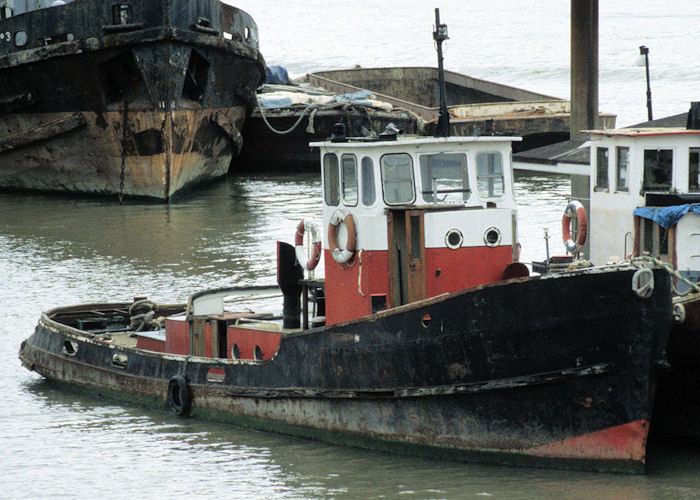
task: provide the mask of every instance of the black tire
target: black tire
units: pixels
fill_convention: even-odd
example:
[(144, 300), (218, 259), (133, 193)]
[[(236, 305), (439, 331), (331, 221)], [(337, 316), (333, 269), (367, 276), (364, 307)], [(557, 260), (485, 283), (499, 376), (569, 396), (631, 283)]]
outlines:
[(169, 381), (167, 399), (167, 404), (170, 410), (175, 414), (179, 416), (185, 416), (189, 411), (191, 407), (191, 391), (184, 377), (178, 375), (172, 377)]

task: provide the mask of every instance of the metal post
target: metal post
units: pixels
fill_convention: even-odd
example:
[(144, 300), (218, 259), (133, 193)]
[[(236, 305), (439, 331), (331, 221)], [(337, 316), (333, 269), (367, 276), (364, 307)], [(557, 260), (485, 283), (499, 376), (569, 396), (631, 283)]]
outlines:
[(440, 24), (439, 12), (439, 8), (435, 8), (435, 30), (433, 34), (434, 41), (436, 42), (438, 55), (438, 71), (439, 81), (440, 107), (438, 123), (436, 128), (435, 137), (449, 137), (450, 133), (449, 113), (446, 102), (446, 88), (443, 63), (442, 42), (448, 39), (447, 32), (447, 26), (444, 24)]
[(648, 47), (644, 46), (640, 46), (640, 55), (644, 55), (645, 61), (646, 76), (647, 92), (646, 91), (647, 98), (648, 120), (651, 121), (653, 120), (652, 105), (652, 101), (650, 83), (649, 60), (649, 51)]

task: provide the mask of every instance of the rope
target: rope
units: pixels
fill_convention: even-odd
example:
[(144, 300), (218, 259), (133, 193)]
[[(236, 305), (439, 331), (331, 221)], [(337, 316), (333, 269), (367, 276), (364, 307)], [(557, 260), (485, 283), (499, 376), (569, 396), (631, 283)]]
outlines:
[(672, 284), (674, 293), (679, 296), (684, 296), (690, 293), (691, 291), (696, 292), (700, 292), (700, 285), (691, 281), (683, 276), (671, 265), (657, 258), (646, 255), (638, 257), (631, 259), (631, 263), (653, 263), (667, 271), (672, 276), (683, 282), (689, 286), (688, 290), (682, 293), (677, 290)]
[(362, 264), (361, 257), (363, 250), (359, 250), (358, 255), (358, 291), (361, 296), (364, 297), (365, 295), (362, 290)]
[(263, 108), (260, 106), (257, 94), (256, 95), (256, 102), (262, 118), (268, 129), (275, 133), (279, 135), (284, 135), (289, 133), (296, 129), (303, 119), (307, 112), (313, 108), (320, 107), (317, 103), (308, 104), (294, 124), (289, 128), (285, 130), (279, 130), (274, 128), (269, 122), (263, 111)]

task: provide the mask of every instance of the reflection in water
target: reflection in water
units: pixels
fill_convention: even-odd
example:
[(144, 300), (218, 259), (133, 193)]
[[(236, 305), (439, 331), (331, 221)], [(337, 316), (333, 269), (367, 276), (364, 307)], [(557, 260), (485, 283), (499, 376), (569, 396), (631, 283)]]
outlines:
[[(122, 300), (143, 292), (160, 301), (184, 301), (189, 294), (205, 287), (274, 283), (275, 240), (292, 241), (296, 225), (303, 216), (320, 220), (320, 180), (313, 174), (291, 176), (268, 174), (232, 177), (169, 205), (113, 202), (78, 198), (0, 194), (0, 314), (0, 394), (4, 399), (0, 407), (3, 453), (0, 481), (6, 498), (76, 497), (145, 498), (219, 497), (240, 498), (624, 498), (692, 497), (699, 487), (700, 453), (697, 448), (657, 447), (648, 478), (483, 466), (393, 456), (263, 433), (145, 410), (62, 391), (20, 367), (16, 354), (20, 341), (31, 333), (41, 310), (60, 305), (107, 300)], [(525, 261), (543, 257), (542, 227), (550, 226), (553, 246), (559, 244), (559, 223), (569, 189), (568, 179), (518, 174), (519, 232)]]

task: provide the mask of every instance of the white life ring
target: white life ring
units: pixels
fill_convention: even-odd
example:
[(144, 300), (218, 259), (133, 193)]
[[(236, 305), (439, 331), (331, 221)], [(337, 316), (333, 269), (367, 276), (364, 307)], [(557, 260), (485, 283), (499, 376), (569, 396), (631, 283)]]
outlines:
[[(320, 232), (317, 224), (312, 220), (302, 219), (298, 224), (295, 235), (295, 254), (299, 264), (308, 270), (312, 270), (316, 268), (320, 260), (321, 252), (321, 241)], [(310, 259), (305, 262), (307, 253), (304, 248), (304, 237), (305, 231), (309, 231), (312, 241), (313, 253)]]
[[(356, 230), (354, 218), (348, 210), (344, 209), (337, 209), (331, 216), (328, 227), (328, 237), (329, 247), (332, 256), (335, 261), (341, 264), (347, 263), (353, 256), (356, 249)], [(344, 249), (339, 248), (337, 241), (338, 226), (342, 223), (346, 224), (347, 234), (347, 243)]]
[[(573, 254), (584, 245), (587, 235), (587, 217), (585, 209), (581, 203), (576, 200), (572, 200), (568, 204), (562, 217), (562, 233), (563, 241), (568, 252)], [(576, 241), (573, 241), (570, 228), (571, 220), (575, 213), (578, 221), (578, 232)]]

